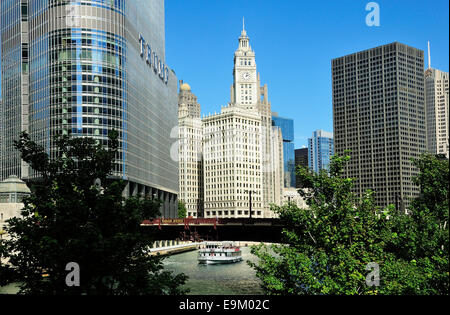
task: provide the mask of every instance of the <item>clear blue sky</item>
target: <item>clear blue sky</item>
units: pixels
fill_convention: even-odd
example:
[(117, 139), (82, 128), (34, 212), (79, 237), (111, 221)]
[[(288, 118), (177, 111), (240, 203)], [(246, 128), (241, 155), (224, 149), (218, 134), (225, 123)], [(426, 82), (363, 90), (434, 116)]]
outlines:
[(431, 42), (432, 67), (449, 72), (449, 0), (379, 0), (381, 18), (379, 27), (368, 27), (365, 22), (368, 13), (365, 8), (369, 0), (328, 0), (324, 1), (270, 0), (166, 0), (166, 61), (176, 72), (178, 77), (191, 85), (193, 91), (198, 97), (204, 114), (217, 112), (230, 101), (230, 87), (232, 83), (233, 58), (242, 26), (242, 17), (245, 16), (247, 31), (256, 54), (258, 69), (261, 75), (262, 84), (268, 83), (272, 110), (285, 117), (293, 118), (295, 125), (295, 147), (299, 148), (307, 144), (307, 138), (317, 129), (333, 131), (332, 116), (331, 59), (362, 50), (396, 41), (427, 51), (427, 41)]
[(307, 144), (307, 140), (317, 128), (333, 132), (332, 112), (331, 59), (396, 41), (424, 50), (427, 57), (427, 40), (431, 42), (432, 67), (449, 71), (449, 0), (418, 1), (414, 0), (386, 0), (376, 1), (380, 7), (380, 27), (368, 27), (365, 22), (368, 12), (365, 8), (370, 1), (354, 0), (303, 1), (295, 0), (166, 0), (166, 61), (176, 72), (178, 77), (191, 85), (193, 91), (198, 97), (204, 114), (217, 112), (230, 101), (230, 87), (232, 83), (233, 58), (242, 26), (242, 17), (245, 16), (246, 29), (256, 56), (256, 60), (261, 77), (262, 84), (267, 83), (269, 88), (269, 98), (272, 104), (272, 110), (285, 117), (293, 118), (295, 126), (295, 147), (299, 148)]

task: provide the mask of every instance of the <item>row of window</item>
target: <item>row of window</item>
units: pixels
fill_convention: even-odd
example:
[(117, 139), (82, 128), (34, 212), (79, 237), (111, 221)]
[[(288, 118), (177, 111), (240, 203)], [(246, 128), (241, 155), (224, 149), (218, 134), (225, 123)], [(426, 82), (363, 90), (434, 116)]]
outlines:
[[(216, 215), (221, 216), (230, 216), (228, 215), (234, 216), (235, 214), (235, 213), (239, 216), (245, 215), (243, 216), (249, 216), (249, 211), (245, 211), (239, 210), (236, 211), (232, 210), (228, 211), (224, 210), (226, 211), (206, 211), (206, 217), (215, 217)], [(261, 211), (252, 211), (252, 215), (255, 216), (253, 215), (261, 216)]]

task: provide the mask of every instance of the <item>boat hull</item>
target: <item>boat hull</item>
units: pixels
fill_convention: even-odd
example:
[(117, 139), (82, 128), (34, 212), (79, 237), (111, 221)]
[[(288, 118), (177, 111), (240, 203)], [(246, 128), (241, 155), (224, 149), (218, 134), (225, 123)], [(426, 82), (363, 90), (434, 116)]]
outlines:
[(239, 262), (243, 260), (242, 255), (240, 248), (236, 246), (231, 242), (206, 242), (205, 248), (199, 250), (198, 256), (198, 260), (199, 264), (226, 264), (235, 263)]
[(237, 258), (227, 259), (203, 259), (199, 258), (198, 261), (199, 264), (206, 264), (210, 265), (217, 264), (225, 264), (236, 263), (241, 261), (244, 259), (241, 257), (235, 257)]

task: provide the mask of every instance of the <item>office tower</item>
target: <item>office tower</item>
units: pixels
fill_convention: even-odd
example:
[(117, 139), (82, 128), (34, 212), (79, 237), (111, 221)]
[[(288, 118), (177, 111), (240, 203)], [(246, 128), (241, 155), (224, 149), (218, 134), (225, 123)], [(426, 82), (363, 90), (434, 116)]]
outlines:
[(75, 137), (92, 137), (105, 144), (110, 130), (118, 129), (120, 145), (113, 176), (127, 181), (126, 195), (146, 194), (163, 200), (162, 216), (175, 216), (177, 212), (178, 174), (178, 163), (170, 158), (170, 148), (177, 139), (170, 139), (169, 135), (178, 122), (177, 89), (177, 78), (165, 63), (165, 28), (163, 0), (107, 1), (55, 1), (22, 0), (18, 1), (1, 1), (2, 60), (3, 134), (4, 148), (1, 159), (1, 179), (16, 175), (26, 181), (40, 177), (21, 161), (19, 154), (13, 147), (13, 142), (22, 130), (29, 132), (33, 140), (45, 147), (52, 158), (58, 154), (53, 143), (53, 136), (60, 134)]
[(414, 185), (411, 179), (418, 171), (411, 162), (411, 158), (418, 158), (426, 149), (425, 105), (424, 84), (424, 53), (420, 50), (394, 41), (394, 43), (362, 51), (332, 60), (333, 98), (333, 111), (335, 146), (336, 154), (343, 155), (346, 150), (350, 150), (351, 160), (344, 175), (355, 179), (355, 192), (360, 196), (368, 189), (375, 191), (375, 202), (382, 207), (393, 204), (400, 208), (407, 208), (411, 199), (418, 195), (420, 189)]
[(197, 96), (196, 95), (192, 93), (191, 88), (188, 83), (184, 83), (181, 79), (179, 83), (180, 87), (180, 88), (178, 96), (178, 104), (185, 104), (188, 110), (189, 117), (201, 118), (201, 107), (197, 100)]
[[(2, 165), (1, 162), (2, 162), (3, 150), (4, 143), (3, 138), (3, 111), (2, 100), (0, 97), (0, 181), (2, 177), (1, 174), (2, 173), (1, 170)], [(0, 56), (1, 54), (1, 45), (0, 46)], [(0, 44), (1, 44), (1, 40), (0, 39)]]
[[(257, 69), (255, 53), (251, 47), (249, 38), (244, 26), (239, 41), (239, 48), (235, 51), (233, 73), (234, 81), (231, 87), (231, 101), (230, 106), (241, 110), (246, 109), (257, 113), (261, 116), (262, 148), (261, 157), (263, 177), (263, 204), (277, 203), (281, 200), (283, 183), (282, 183), (284, 176), (279, 173), (283, 171), (282, 160), (280, 156), (283, 152), (276, 152), (277, 148), (283, 143), (279, 143), (278, 128), (272, 125), (272, 115), (271, 104), (268, 98), (268, 85), (261, 86), (260, 81), (260, 76)], [(270, 213), (268, 209), (266, 213)]]
[(273, 113), (272, 120), (272, 125), (280, 128), (282, 133), (283, 146), (284, 170), (284, 187), (287, 188), (291, 187), (296, 188), (295, 164), (294, 141), (294, 121), (291, 119), (280, 117), (275, 113)]
[(313, 132), (313, 137), (308, 139), (308, 158), (309, 168), (314, 171), (318, 173), (322, 170), (328, 170), (331, 158), (334, 154), (334, 144), (333, 133), (320, 130)]
[(298, 166), (309, 167), (308, 160), (308, 148), (302, 148), (300, 149), (296, 149), (295, 152), (295, 164), (296, 168)]
[[(300, 167), (304, 167), (309, 168), (308, 157), (308, 148), (302, 148), (300, 149), (296, 149), (295, 152), (295, 170), (299, 169), (297, 168)], [(296, 188), (302, 188), (300, 184), (300, 181), (297, 175), (296, 176)]]
[(427, 128), (427, 148), (430, 153), (435, 154), (441, 154), (449, 158), (449, 73), (438, 70), (431, 67), (431, 62), (430, 49), (428, 52), (429, 57), (428, 68), (425, 72), (425, 85)]
[(197, 102), (197, 97), (193, 94), (189, 85), (180, 81), (179, 102), (179, 169), (179, 199), (185, 203), (188, 217), (203, 217), (204, 194), (202, 148), (203, 135), (202, 122), (200, 116), (200, 106)]
[[(179, 100), (180, 122), (180, 183), (181, 199), (189, 204), (188, 215), (195, 217), (203, 216), (207, 218), (221, 217), (228, 218), (268, 218), (276, 216), (270, 209), (270, 203), (281, 204), (283, 193), (283, 142), (281, 128), (272, 125), (272, 114), (267, 85), (261, 87), (256, 67), (255, 54), (250, 45), (246, 31), (243, 28), (239, 41), (239, 46), (234, 55), (234, 81), (231, 91), (231, 102), (226, 106), (222, 107), (221, 112), (205, 116), (199, 122), (197, 114), (200, 110), (197, 100), (187, 84), (183, 83), (180, 88)], [(193, 162), (201, 151), (201, 163)], [(201, 142), (197, 136), (201, 125)], [(202, 192), (204, 201), (204, 208), (201, 208)], [(201, 174), (200, 165), (204, 166)], [(199, 205), (195, 199), (201, 200)]]
[(249, 202), (250, 190), (252, 193), (252, 205), (253, 217), (263, 217), (264, 213), (263, 192), (263, 170), (260, 162), (261, 152), (261, 118), (256, 112), (239, 111), (234, 108), (225, 108), (220, 114), (203, 117), (204, 147), (203, 155), (204, 161), (205, 213), (207, 217), (249, 217)]

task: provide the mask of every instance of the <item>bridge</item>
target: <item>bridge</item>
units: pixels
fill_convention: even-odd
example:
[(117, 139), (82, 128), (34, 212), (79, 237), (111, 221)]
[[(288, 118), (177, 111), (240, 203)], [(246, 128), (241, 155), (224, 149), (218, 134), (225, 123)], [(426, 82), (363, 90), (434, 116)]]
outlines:
[(159, 218), (161, 219), (146, 220), (141, 225), (145, 231), (153, 234), (156, 239), (165, 240), (177, 240), (198, 242), (205, 241), (222, 241), (226, 240), (235, 241), (251, 241), (275, 243), (281, 242), (282, 230), (284, 227), (280, 219), (241, 218), (239, 219), (223, 218), (199, 218), (171, 219)]

